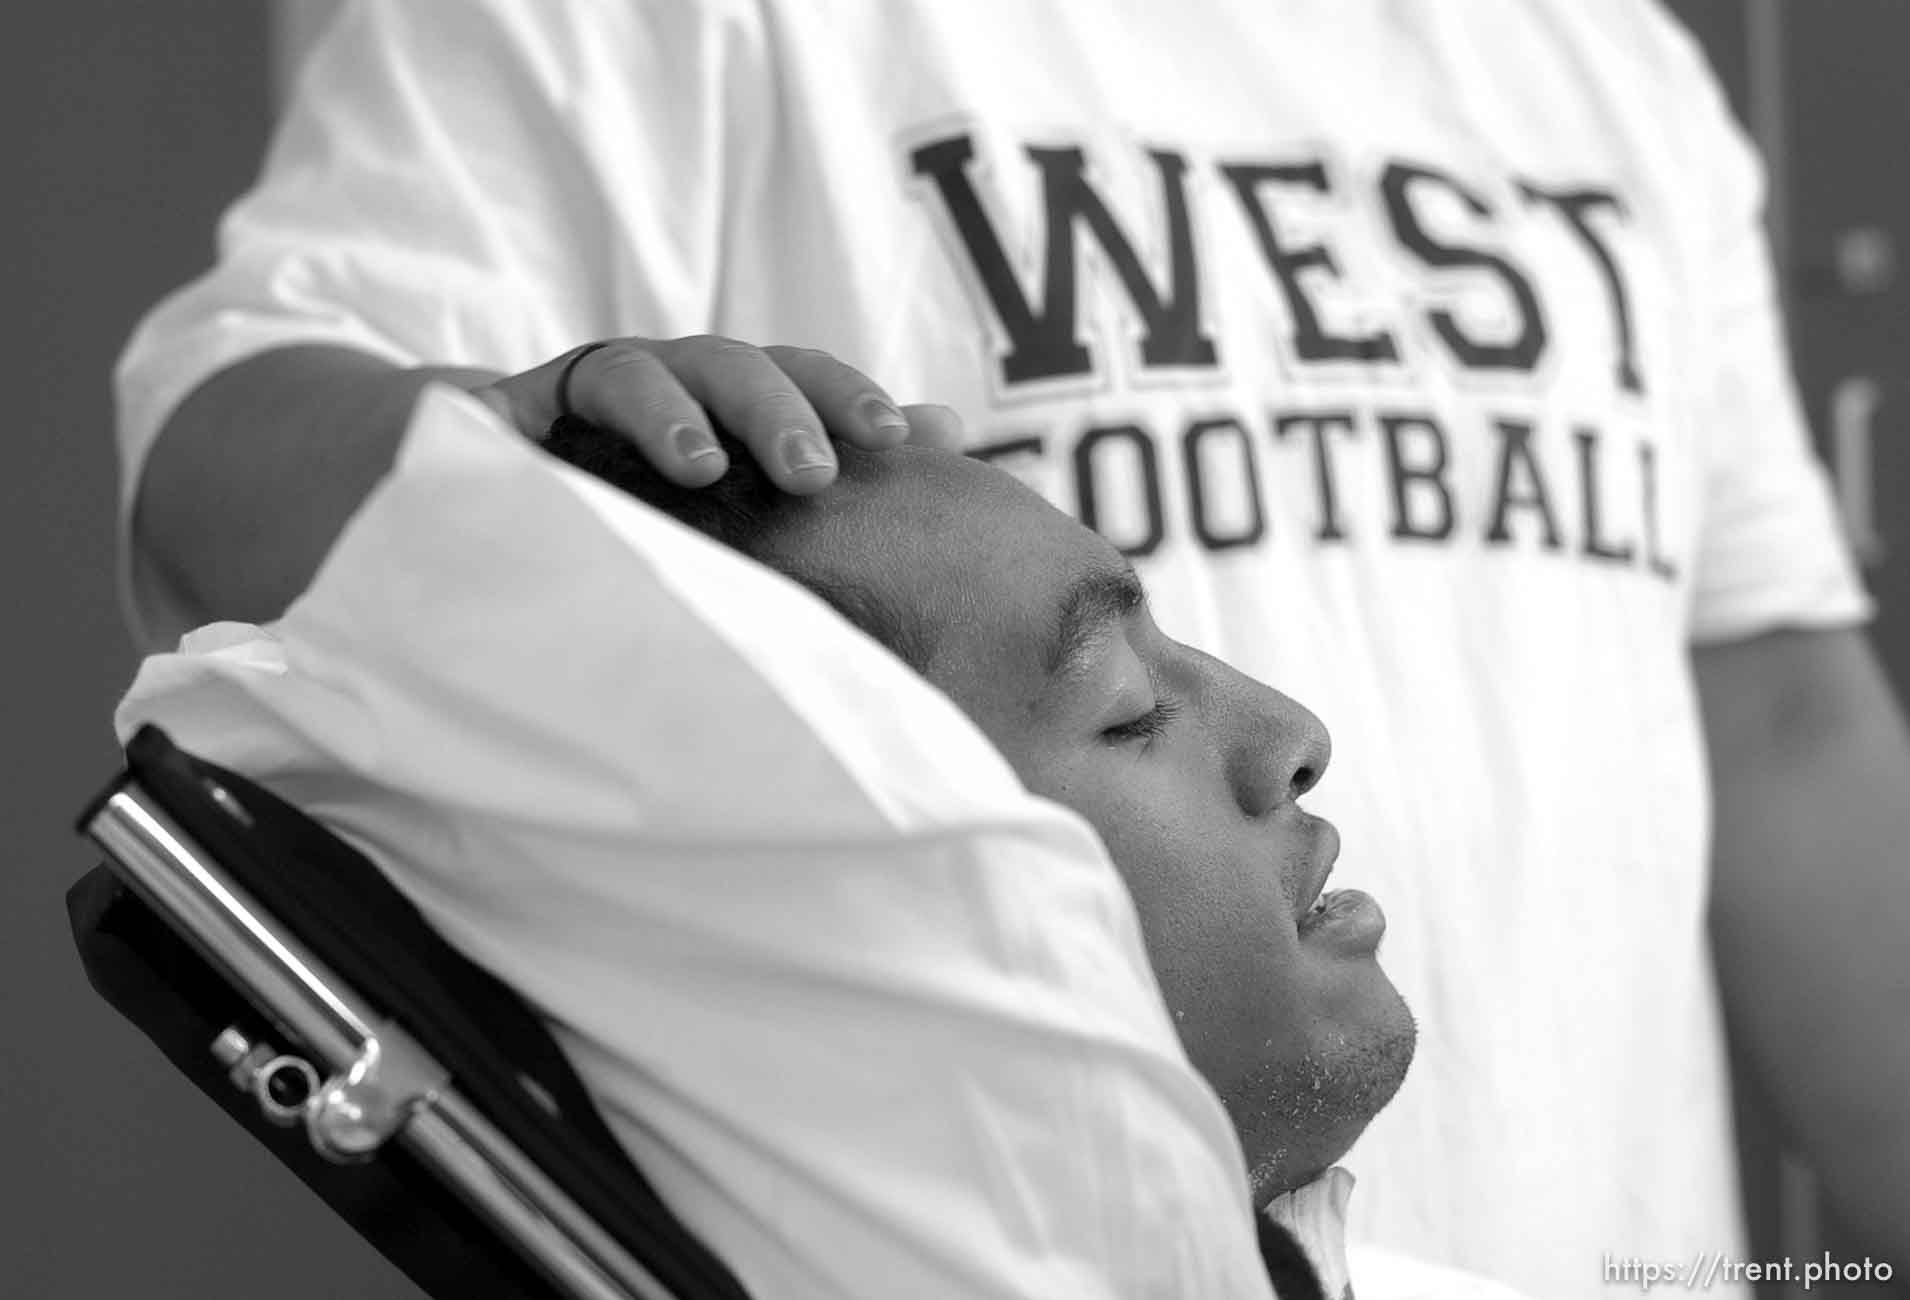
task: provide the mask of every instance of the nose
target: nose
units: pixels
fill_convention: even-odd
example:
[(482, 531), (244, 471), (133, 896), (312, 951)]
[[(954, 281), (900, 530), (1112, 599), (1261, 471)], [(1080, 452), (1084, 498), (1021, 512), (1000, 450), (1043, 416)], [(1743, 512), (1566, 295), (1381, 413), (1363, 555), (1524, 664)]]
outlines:
[(1300, 798), (1319, 783), (1331, 759), (1331, 737), (1322, 721), (1304, 705), (1265, 685), (1226, 667), (1231, 679), (1229, 773), (1241, 807), (1249, 816), (1261, 816)]

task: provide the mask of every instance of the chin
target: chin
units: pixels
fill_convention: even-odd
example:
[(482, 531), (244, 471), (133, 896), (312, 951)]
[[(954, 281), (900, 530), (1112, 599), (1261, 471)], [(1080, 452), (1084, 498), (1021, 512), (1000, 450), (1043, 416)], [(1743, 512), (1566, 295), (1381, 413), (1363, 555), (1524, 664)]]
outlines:
[(1403, 999), (1395, 991), (1385, 1014), (1358, 1036), (1330, 1050), (1309, 1051), (1296, 1060), (1278, 1062), (1257, 1073), (1250, 1085), (1221, 1094), (1248, 1156), (1250, 1186), (1256, 1210), (1264, 1209), (1275, 1197), (1313, 1181), (1342, 1158), (1403, 1083), (1416, 1049), (1417, 1027)]

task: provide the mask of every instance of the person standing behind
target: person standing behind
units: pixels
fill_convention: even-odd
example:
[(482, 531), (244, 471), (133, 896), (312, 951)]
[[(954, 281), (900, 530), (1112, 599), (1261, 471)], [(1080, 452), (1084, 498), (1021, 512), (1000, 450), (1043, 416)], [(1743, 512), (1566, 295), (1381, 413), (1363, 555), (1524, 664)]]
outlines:
[(1114, 541), (1142, 570), (1168, 633), (1287, 686), (1334, 718), (1346, 778), (1318, 802), (1346, 831), (1345, 873), (1407, 914), (1388, 965), (1425, 1025), (1418, 1075), (1349, 1161), (1372, 1177), (1357, 1230), (1393, 1246), (1562, 1298), (1603, 1293), (1602, 1257), (1742, 1253), (1721, 1024), (1727, 1014), (1834, 1201), (1887, 1252), (1910, 1244), (1910, 1036), (1893, 1032), (1910, 979), (1906, 728), (1860, 629), (1869, 606), (1842, 546), (1787, 373), (1754, 162), (1691, 41), (1646, 0), (1300, 0), (1096, 7), (1067, 4), (380, 2), (349, 8), (307, 67), (260, 185), (226, 219), (220, 265), (143, 324), (120, 369), (130, 610), (151, 640), (211, 617), (268, 618), (297, 593), (362, 492), (383, 472), (414, 394), (434, 377), (469, 387), (536, 437), (564, 407), (629, 434), (683, 482), (710, 482), (709, 420), (740, 434), (790, 490), (819, 488), (834, 472), (825, 432), (873, 446), (955, 433), (947, 410), (896, 407), (867, 378), (946, 402), (968, 420), (971, 451), (1018, 472)]

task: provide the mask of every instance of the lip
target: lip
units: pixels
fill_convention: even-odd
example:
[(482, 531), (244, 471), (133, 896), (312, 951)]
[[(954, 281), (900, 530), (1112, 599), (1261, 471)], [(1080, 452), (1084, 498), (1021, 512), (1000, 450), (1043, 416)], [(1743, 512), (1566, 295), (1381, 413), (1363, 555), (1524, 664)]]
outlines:
[(1333, 823), (1320, 819), (1316, 819), (1320, 839), (1316, 852), (1312, 855), (1308, 873), (1300, 882), (1294, 898), (1294, 916), (1296, 925), (1303, 925), (1314, 903), (1324, 891), (1326, 882), (1337, 862), (1341, 846), (1339, 833)]
[[(1301, 879), (1295, 900), (1295, 917), (1298, 936), (1303, 943), (1322, 944), (1347, 954), (1374, 954), (1386, 928), (1385, 916), (1377, 901), (1360, 889), (1325, 890), (1326, 883), (1336, 865), (1342, 844), (1336, 827), (1323, 819), (1315, 819), (1319, 838), (1316, 852), (1312, 855), (1307, 874)], [(1324, 904), (1320, 911), (1314, 911), (1315, 902)]]
[(1324, 894), (1324, 911), (1307, 915), (1299, 924), (1299, 937), (1303, 943), (1322, 943), (1344, 952), (1370, 954), (1376, 951), (1386, 927), (1385, 916), (1377, 901), (1363, 891), (1355, 889), (1342, 889)]

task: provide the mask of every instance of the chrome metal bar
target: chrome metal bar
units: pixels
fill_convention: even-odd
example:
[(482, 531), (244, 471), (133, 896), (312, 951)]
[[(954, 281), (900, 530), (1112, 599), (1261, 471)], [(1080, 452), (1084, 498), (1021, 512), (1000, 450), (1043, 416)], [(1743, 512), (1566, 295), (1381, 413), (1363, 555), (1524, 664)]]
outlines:
[(572, 1203), (462, 1098), (449, 1093), (435, 1107), (414, 1116), (399, 1138), (475, 1209), (513, 1239), (528, 1246), (527, 1253), (578, 1300), (675, 1300), (671, 1293)]
[(131, 783), (104, 802), (86, 832), (105, 851), (121, 878), (226, 976), (246, 998), (335, 1076), (313, 1099), (313, 1115), (326, 1090), (387, 1052), (402, 1064), (396, 1072), (409, 1090), (422, 1092), (396, 1129), (397, 1139), (568, 1294), (580, 1300), (674, 1300), (669, 1291), (527, 1158), (518, 1148), (445, 1080), (444, 1070), (400, 1029), (389, 1024), (303, 944), (274, 925), (242, 887), (138, 786)]
[(111, 796), (87, 827), (88, 833), (121, 869), (120, 874), (285, 1033), (298, 1039), (327, 1072), (347, 1068), (374, 1034), (369, 1018), (356, 1013), (333, 992), (339, 980), (301, 945), (265, 924), (252, 901), (147, 794), (130, 784)]

